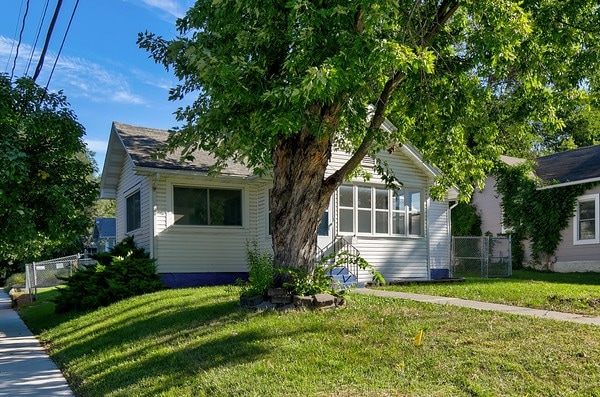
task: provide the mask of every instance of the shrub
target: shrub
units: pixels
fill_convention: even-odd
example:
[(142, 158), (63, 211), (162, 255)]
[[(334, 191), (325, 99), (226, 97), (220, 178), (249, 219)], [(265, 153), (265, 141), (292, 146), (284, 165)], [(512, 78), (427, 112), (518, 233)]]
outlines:
[(144, 250), (136, 247), (131, 236), (118, 243), (109, 253), (100, 253), (93, 258), (99, 262), (77, 271), (68, 279), (64, 288), (59, 289), (59, 295), (54, 301), (56, 305), (55, 310), (59, 313), (74, 310), (88, 310), (98, 308), (132, 296), (153, 292), (165, 288), (156, 272), (155, 263)]
[(242, 290), (241, 295), (247, 297), (257, 295), (266, 295), (269, 288), (273, 286), (276, 272), (271, 254), (267, 252), (261, 253), (258, 250), (257, 244), (255, 242), (247, 245), (247, 254), (249, 273), (249, 278), (247, 283), (239, 282)]
[(5, 285), (5, 289), (8, 290), (14, 285), (25, 285), (26, 280), (25, 277), (25, 273), (14, 273), (6, 279)]

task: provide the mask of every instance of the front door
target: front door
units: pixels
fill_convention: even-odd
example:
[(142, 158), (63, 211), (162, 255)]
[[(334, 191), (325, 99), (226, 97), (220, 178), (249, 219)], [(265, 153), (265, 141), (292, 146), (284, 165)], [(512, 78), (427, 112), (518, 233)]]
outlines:
[(322, 218), (321, 223), (318, 229), (317, 243), (319, 248), (323, 250), (325, 248), (332, 243), (333, 239), (334, 232), (333, 217), (333, 198), (332, 196), (329, 206), (327, 210), (324, 214)]

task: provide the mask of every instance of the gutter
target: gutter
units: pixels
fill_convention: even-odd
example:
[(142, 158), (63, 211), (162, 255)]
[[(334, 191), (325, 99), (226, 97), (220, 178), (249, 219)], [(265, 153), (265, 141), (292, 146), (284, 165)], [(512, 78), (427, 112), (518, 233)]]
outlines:
[[(202, 171), (196, 171), (167, 169), (150, 167), (145, 167), (133, 166), (133, 170), (136, 174), (146, 176), (153, 176), (159, 173), (162, 175), (173, 175), (177, 176), (198, 177), (198, 176), (210, 178), (211, 177), (208, 172)], [(234, 180), (238, 181), (241, 180), (252, 180), (259, 179), (254, 175), (230, 174), (225, 174), (221, 173), (214, 176), (216, 178)]]
[(590, 178), (582, 180), (576, 181), (572, 181), (556, 184), (539, 187), (535, 190), (545, 190), (562, 187), (583, 184), (587, 183), (600, 182), (600, 177), (593, 177), (595, 178)]

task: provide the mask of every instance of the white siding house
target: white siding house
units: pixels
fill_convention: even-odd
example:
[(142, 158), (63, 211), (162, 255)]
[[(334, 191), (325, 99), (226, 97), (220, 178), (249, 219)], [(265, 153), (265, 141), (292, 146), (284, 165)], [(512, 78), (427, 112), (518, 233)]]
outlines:
[[(197, 153), (194, 161), (180, 163), (178, 152), (158, 160), (152, 156), (153, 151), (167, 140), (168, 132), (113, 122), (101, 182), (101, 197), (116, 199), (117, 219), (117, 242), (129, 235), (157, 261), (157, 271), (168, 286), (186, 286), (228, 283), (247, 276), (246, 244), (256, 242), (260, 250), (271, 250), (271, 238), (269, 234), (269, 204), (270, 179), (256, 176), (243, 166), (231, 164), (216, 177), (208, 175), (208, 170), (215, 160), (207, 153)], [(401, 145), (392, 153), (382, 152), (377, 156), (386, 161), (404, 187), (398, 191), (389, 190), (376, 174), (367, 182), (359, 178), (345, 184), (333, 195), (328, 213), (320, 230), (318, 242), (321, 249), (338, 239), (345, 239), (388, 280), (441, 278), (448, 276), (450, 243), (448, 200), (436, 202), (427, 195), (438, 171), (423, 162), (417, 150), (409, 145)], [(331, 171), (347, 158), (347, 154), (335, 153), (331, 162)], [(369, 281), (369, 274), (358, 274), (360, 282)], [(367, 159), (363, 164), (366, 169), (374, 165)], [(453, 200), (457, 193), (452, 190), (448, 193)]]

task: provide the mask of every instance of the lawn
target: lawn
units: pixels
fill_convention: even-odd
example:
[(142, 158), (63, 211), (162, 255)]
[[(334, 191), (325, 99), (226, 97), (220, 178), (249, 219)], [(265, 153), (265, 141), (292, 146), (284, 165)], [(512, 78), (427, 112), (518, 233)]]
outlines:
[(600, 316), (600, 273), (570, 273), (564, 274), (539, 272), (524, 270), (516, 270), (512, 277), (487, 279), (479, 278), (470, 278), (461, 283), (415, 284), (383, 287), (388, 290), (452, 297), (518, 306), (596, 316)]
[[(23, 316), (36, 333), (41, 317), (46, 330), (40, 334), (54, 359), (63, 370), (78, 396), (495, 396), (499, 395), (522, 396), (600, 396), (600, 328), (513, 315), (369, 296), (350, 295), (348, 307), (331, 311), (297, 312), (252, 312), (240, 309), (236, 288), (213, 287), (163, 291), (126, 300), (90, 313), (68, 316), (52, 316), (46, 294), (23, 312)], [(420, 330), (424, 331), (423, 344), (417, 347), (413, 339)]]

